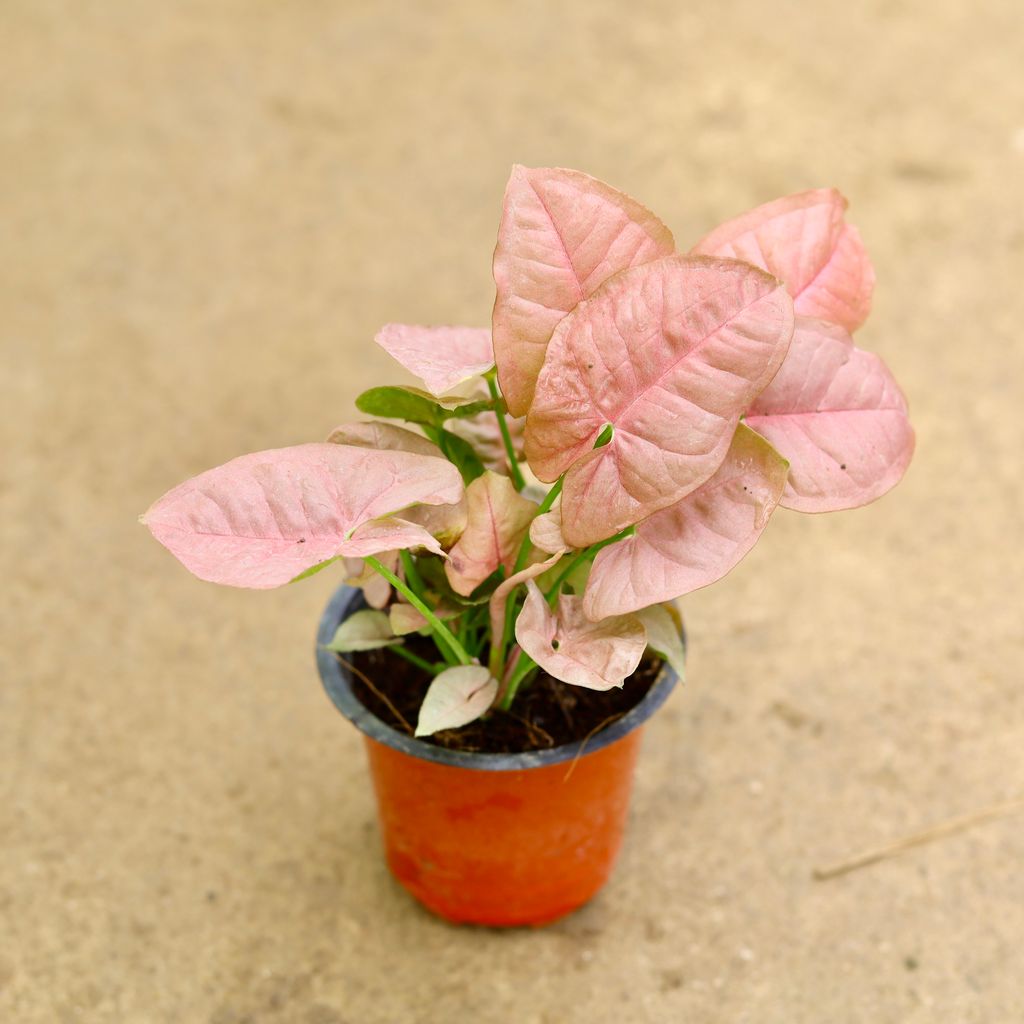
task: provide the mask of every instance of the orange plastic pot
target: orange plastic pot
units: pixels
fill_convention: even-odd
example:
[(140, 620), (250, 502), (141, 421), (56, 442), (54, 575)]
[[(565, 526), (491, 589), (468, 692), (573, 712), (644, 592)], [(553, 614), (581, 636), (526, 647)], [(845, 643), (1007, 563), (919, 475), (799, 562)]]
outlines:
[(372, 714), (355, 696), (347, 668), (324, 647), (345, 617), (364, 606), (361, 592), (344, 587), (334, 595), (322, 618), (318, 635), (318, 666), (328, 695), (345, 716), (363, 732), (377, 800), (387, 862), (394, 877), (428, 909), (453, 922), (495, 926), (542, 925), (563, 916), (587, 902), (607, 881), (623, 839), (643, 723), (664, 702), (678, 677), (666, 666), (643, 700), (620, 719), (587, 742), (516, 754), (480, 754), (443, 749), (396, 731)]

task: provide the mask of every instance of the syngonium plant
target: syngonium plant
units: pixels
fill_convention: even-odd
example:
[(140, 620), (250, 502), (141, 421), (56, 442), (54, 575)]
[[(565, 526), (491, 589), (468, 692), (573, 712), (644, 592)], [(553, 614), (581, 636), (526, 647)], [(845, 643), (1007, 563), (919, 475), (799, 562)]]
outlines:
[[(433, 676), (418, 717), (417, 736), (457, 727), (511, 703), (539, 668), (565, 683), (601, 690), (624, 685), (648, 648), (680, 667), (682, 655), (674, 599), (720, 579), (753, 547), (776, 507), (819, 513), (861, 506), (879, 497), (901, 479), (915, 443), (904, 397), (881, 359), (854, 346), (851, 335), (868, 316), (875, 276), (857, 230), (843, 220), (846, 202), (833, 188), (807, 191), (771, 202), (723, 224), (682, 255), (666, 225), (636, 201), (580, 171), (516, 166), (507, 185), (493, 264), (497, 292), (491, 329), (386, 325), (375, 340), (425, 386), (374, 387), (355, 401), (360, 411), (378, 419), (336, 427), (326, 441), (245, 455), (181, 484), (156, 502), (142, 518), (155, 537), (200, 579), (241, 587), (276, 588), (341, 561), (348, 583), (362, 587), (369, 607), (343, 621), (330, 647), (341, 653), (386, 646)], [(413, 633), (432, 635), (438, 653), (434, 661), (408, 649), (404, 640)]]

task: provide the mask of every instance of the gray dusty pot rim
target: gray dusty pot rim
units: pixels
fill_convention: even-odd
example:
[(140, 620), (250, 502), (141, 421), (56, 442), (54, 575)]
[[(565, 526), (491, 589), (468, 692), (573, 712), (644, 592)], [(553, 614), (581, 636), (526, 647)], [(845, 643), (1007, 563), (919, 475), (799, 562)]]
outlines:
[(515, 771), (542, 767), (573, 759), (579, 755), (585, 741), (585, 753), (589, 755), (615, 742), (645, 722), (665, 701), (679, 680), (677, 675), (666, 663), (645, 697), (622, 717), (590, 740), (571, 743), (548, 749), (510, 754), (469, 752), (442, 748), (400, 732), (379, 719), (357, 699), (352, 690), (349, 670), (325, 647), (345, 616), (365, 606), (362, 591), (343, 584), (331, 597), (320, 620), (316, 644), (317, 665), (324, 686), (331, 701), (352, 724), (370, 738), (411, 756), (440, 764), (488, 771)]

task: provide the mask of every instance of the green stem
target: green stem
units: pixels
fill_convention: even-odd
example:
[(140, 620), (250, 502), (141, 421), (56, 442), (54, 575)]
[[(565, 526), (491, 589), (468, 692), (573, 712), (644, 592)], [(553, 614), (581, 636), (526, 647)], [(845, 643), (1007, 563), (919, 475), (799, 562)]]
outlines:
[(442, 641), (456, 661), (446, 658), (452, 664), (471, 665), (473, 661), (455, 637), (424, 601), (415, 594), (410, 587), (373, 556), (364, 556), (364, 562), (380, 574), (422, 614), (429, 624), (435, 636)]
[(408, 650), (399, 644), (391, 645), (391, 650), (396, 654), (414, 665), (434, 676), (438, 674), (440, 670), (436, 664), (432, 663)]
[(489, 390), (495, 404), (494, 410), (497, 418), (499, 428), (507, 456), (510, 470), (517, 490), (522, 491), (526, 484), (518, 463), (513, 446), (503, 407), (499, 397), (497, 385), (493, 374), (487, 374), (486, 378)]
[(571, 559), (556, 578), (552, 586), (545, 596), (549, 604), (553, 607), (561, 587), (577, 565), (586, 559), (592, 558), (603, 548), (635, 534), (635, 526), (630, 526), (617, 534), (580, 551)]
[(499, 705), (500, 710), (507, 711), (511, 707), (517, 692), (525, 678), (539, 666), (525, 652), (521, 652), (520, 657), (507, 684), (503, 697)]
[(399, 554), (402, 565), (405, 573), (406, 579), (416, 594), (422, 598), (426, 592), (426, 588), (422, 579), (417, 569), (413, 558), (410, 552), (406, 549), (400, 549)]

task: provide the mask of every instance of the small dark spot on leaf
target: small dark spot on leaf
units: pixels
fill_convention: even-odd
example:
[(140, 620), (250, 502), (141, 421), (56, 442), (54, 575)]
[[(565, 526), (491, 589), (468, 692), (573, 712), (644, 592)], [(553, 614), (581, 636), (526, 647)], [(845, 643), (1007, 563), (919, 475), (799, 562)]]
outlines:
[(555, 640), (553, 640), (551, 645), (553, 650), (557, 651), (559, 647), (560, 643), (556, 638)]
[(593, 363), (587, 363), (587, 369), (592, 369), (594, 365)]
[(847, 467), (845, 463), (840, 465), (840, 469), (844, 471), (845, 471)]
[(301, 544), (306, 542), (306, 538), (298, 538), (297, 543)]

